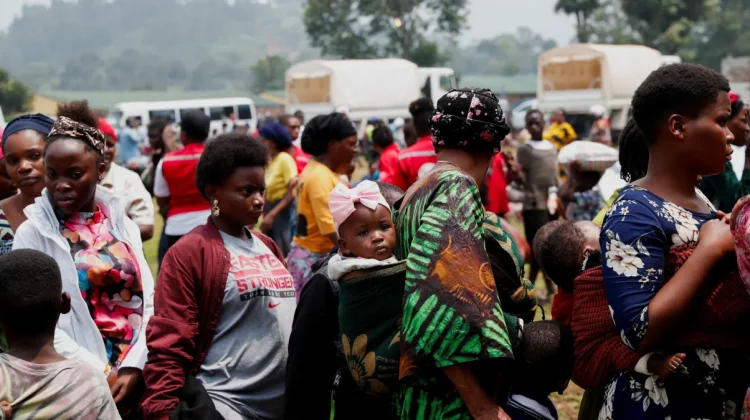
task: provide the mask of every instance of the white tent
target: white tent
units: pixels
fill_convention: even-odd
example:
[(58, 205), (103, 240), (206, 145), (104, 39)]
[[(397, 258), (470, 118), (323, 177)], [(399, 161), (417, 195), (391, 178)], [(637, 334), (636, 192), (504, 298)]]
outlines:
[(420, 97), (421, 81), (417, 65), (404, 59), (375, 59), (371, 60), (317, 60), (302, 62), (294, 65), (286, 72), (287, 94), (288, 104), (330, 104), (334, 107), (345, 106), (354, 112), (364, 109), (376, 111), (379, 109), (408, 108), (409, 103)]

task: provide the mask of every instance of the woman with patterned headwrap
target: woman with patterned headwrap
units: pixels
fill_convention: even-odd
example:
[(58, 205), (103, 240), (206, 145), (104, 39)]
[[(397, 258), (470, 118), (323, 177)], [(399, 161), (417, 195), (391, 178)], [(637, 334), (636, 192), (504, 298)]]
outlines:
[(97, 120), (84, 100), (58, 106), (57, 119), (48, 134), (44, 157), (46, 187), (32, 205), (23, 210), (28, 218), (16, 231), (13, 249), (35, 249), (53, 257), (59, 266), (63, 282), (63, 289), (71, 298), (71, 312), (59, 318), (55, 333), (55, 348), (62, 356), (91, 364), (107, 377), (114, 399), (122, 416), (135, 414), (143, 384), (142, 373), (147, 353), (145, 332), (148, 321), (153, 312), (154, 283), (149, 266), (144, 257), (140, 231), (137, 225), (126, 216), (125, 201), (98, 184), (105, 172), (105, 135), (96, 128)]
[(511, 340), (519, 331), (509, 331), (484, 242), (484, 213), (478, 187), (483, 181), (492, 158), (500, 149), (500, 143), (510, 131), (496, 97), (489, 90), (462, 89), (451, 91), (440, 99), (430, 123), (438, 158), (436, 167), (413, 185), (406, 193), (396, 218), (399, 241), (395, 256), (400, 260), (405, 259), (407, 268), (401, 334), (400, 386), (398, 406), (400, 418), (485, 419), (510, 419), (498, 403), (508, 385), (498, 383), (504, 363), (513, 359)]

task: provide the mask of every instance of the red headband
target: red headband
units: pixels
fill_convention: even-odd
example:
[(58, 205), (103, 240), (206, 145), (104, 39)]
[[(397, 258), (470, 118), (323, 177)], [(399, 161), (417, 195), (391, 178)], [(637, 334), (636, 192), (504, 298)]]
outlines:
[(733, 92), (729, 92), (730, 103), (732, 104), (736, 103), (739, 99), (739, 95), (737, 93)]

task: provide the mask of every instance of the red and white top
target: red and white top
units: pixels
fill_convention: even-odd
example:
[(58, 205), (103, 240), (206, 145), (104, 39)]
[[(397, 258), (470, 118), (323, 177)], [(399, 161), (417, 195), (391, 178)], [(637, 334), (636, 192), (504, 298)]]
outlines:
[(154, 190), (154, 195), (158, 197), (170, 197), (169, 208), (165, 229), (165, 234), (171, 236), (182, 236), (196, 227), (205, 223), (210, 213), (210, 205), (198, 190), (195, 183), (197, 166), (201, 155), (205, 147), (204, 144), (189, 144), (179, 151), (168, 153), (159, 163), (155, 171)]
[(398, 157), (398, 170), (394, 172), (394, 175), (389, 182), (405, 191), (419, 179), (423, 177), (433, 169), (437, 162), (437, 156), (432, 141), (432, 136), (425, 136), (418, 139), (417, 143), (414, 144), (401, 152)]

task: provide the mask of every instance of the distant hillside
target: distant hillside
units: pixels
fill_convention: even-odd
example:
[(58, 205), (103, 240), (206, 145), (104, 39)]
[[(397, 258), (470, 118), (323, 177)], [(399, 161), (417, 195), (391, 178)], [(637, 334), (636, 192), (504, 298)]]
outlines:
[(0, 65), (35, 89), (108, 90), (164, 89), (168, 86), (191, 89), (212, 90), (245, 88), (251, 83), (249, 67), (267, 54), (280, 54), (292, 60), (317, 56), (308, 46), (302, 22), (303, 0), (235, 0), (232, 5), (223, 0), (80, 0), (76, 2), (53, 0), (51, 6), (25, 6), (21, 17), (13, 23), (5, 34), (0, 34)]

